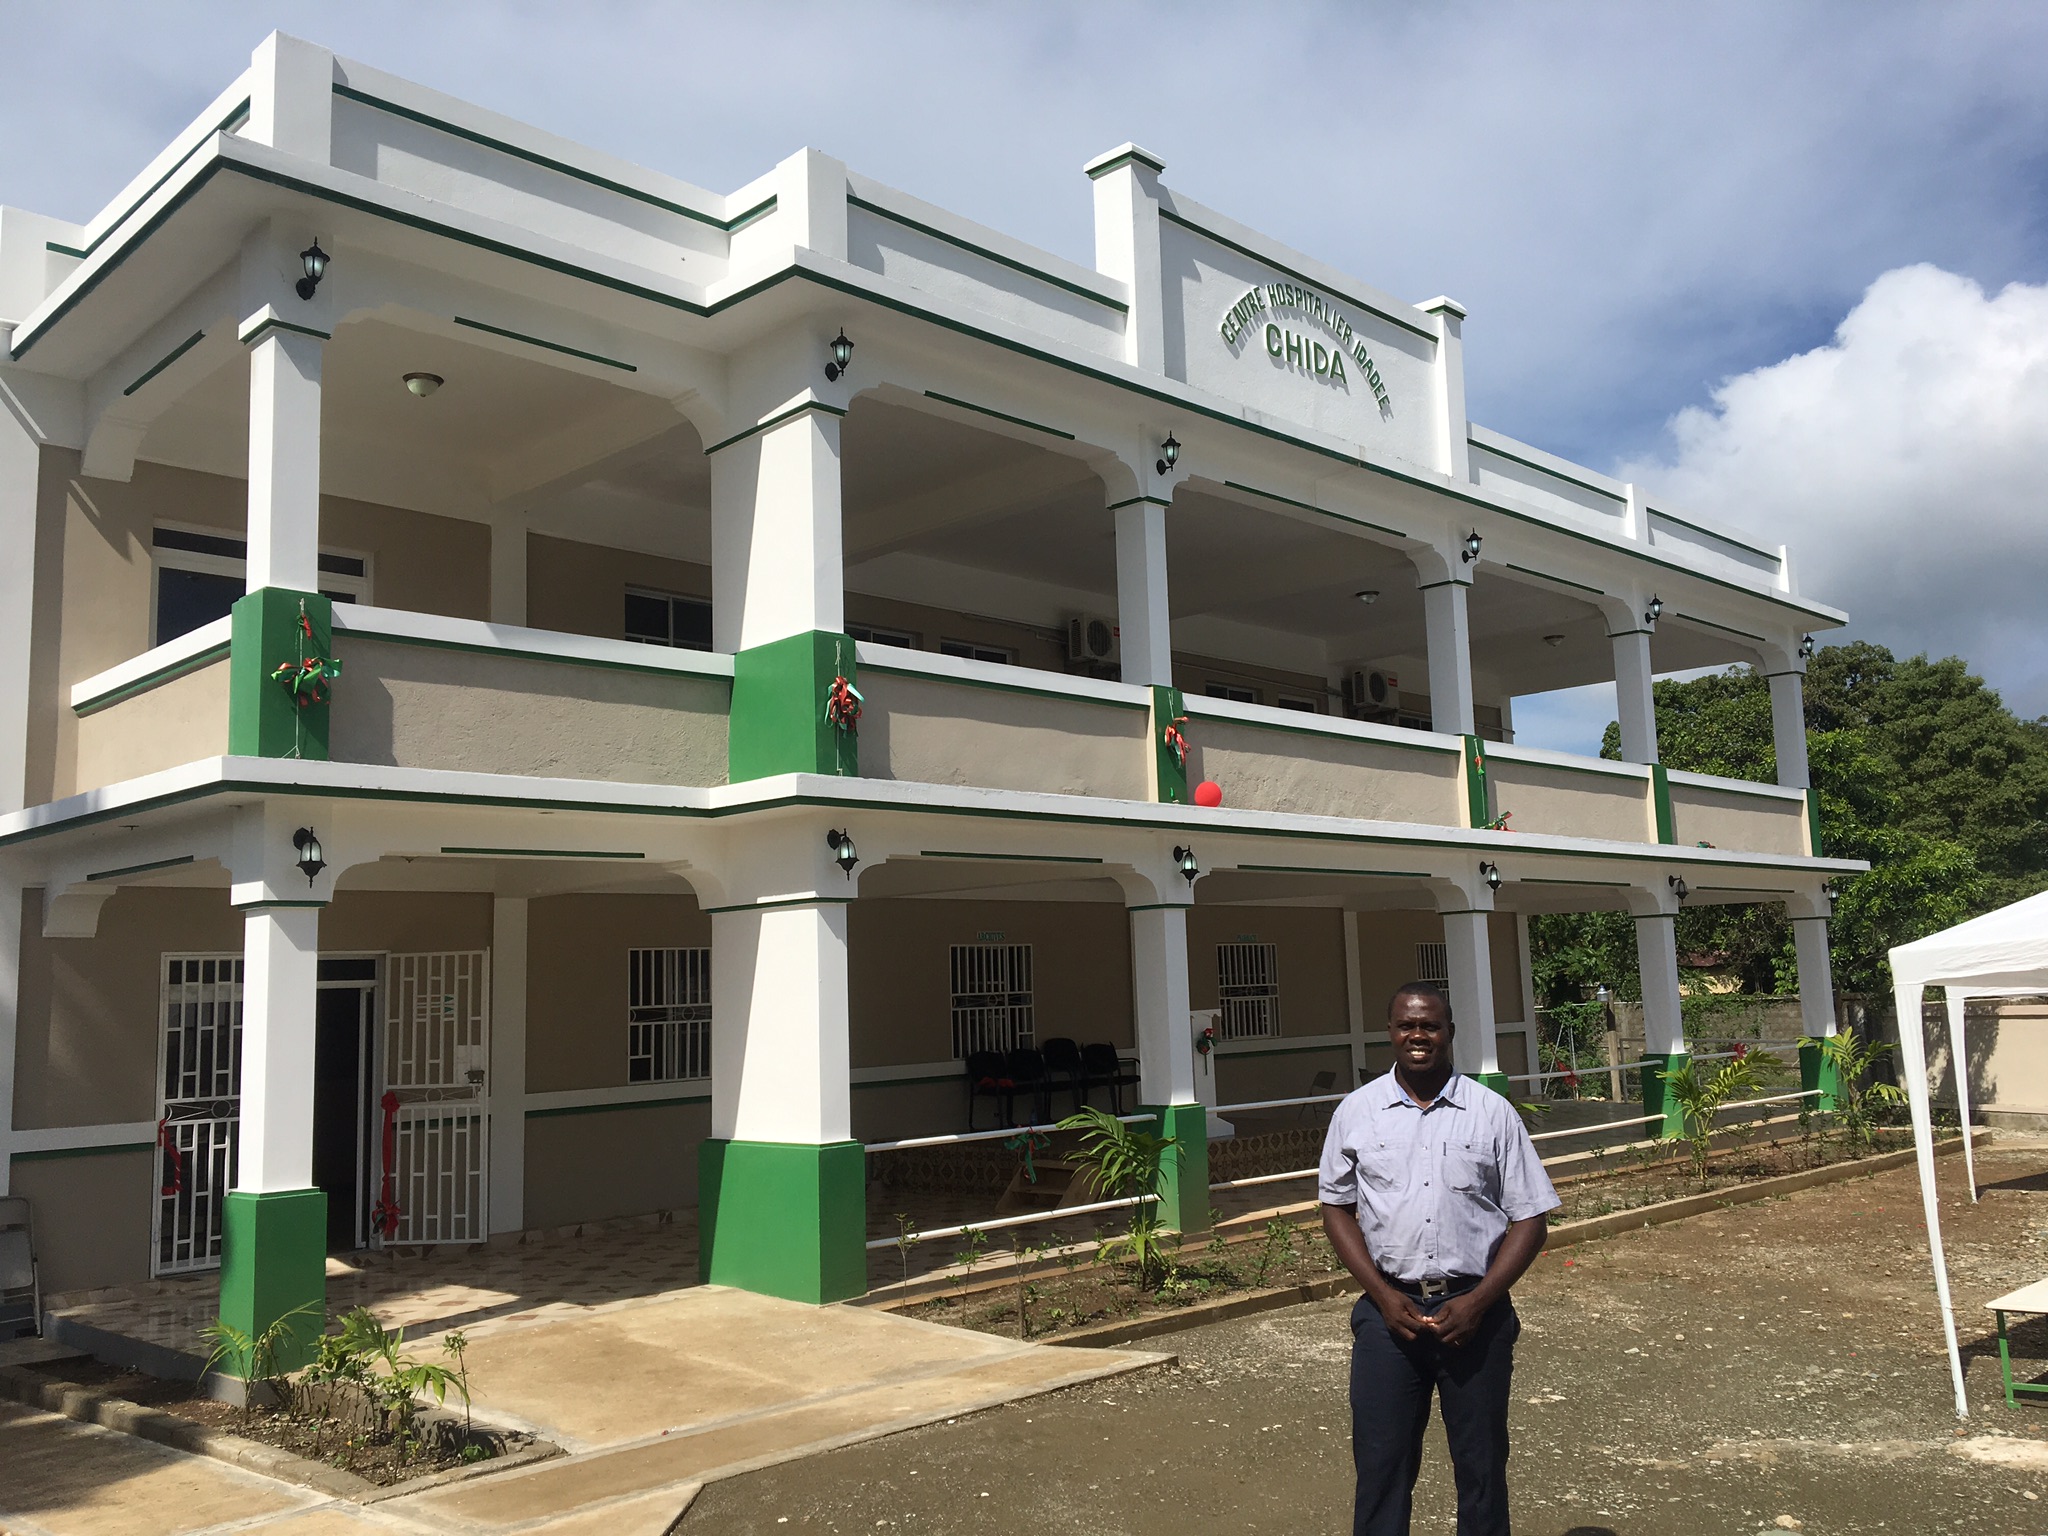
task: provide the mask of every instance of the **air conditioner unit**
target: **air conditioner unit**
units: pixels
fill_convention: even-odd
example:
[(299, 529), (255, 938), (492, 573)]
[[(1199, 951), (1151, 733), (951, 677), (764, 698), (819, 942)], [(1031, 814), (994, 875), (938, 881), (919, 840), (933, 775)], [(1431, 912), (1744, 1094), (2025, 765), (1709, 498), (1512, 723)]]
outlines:
[(1399, 710), (1398, 678), (1378, 670), (1361, 668), (1350, 671), (1346, 676), (1343, 691), (1345, 704), (1355, 718), (1370, 719), (1390, 717)]
[(1117, 625), (1110, 619), (1099, 617), (1077, 617), (1069, 620), (1068, 641), (1068, 660), (1072, 662), (1106, 665), (1119, 663), (1120, 657)]

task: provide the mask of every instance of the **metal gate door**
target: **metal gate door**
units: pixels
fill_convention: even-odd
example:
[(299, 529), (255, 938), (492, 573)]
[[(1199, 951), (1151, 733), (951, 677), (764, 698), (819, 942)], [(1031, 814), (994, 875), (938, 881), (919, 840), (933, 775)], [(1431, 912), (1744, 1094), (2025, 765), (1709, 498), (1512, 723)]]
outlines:
[(159, 1120), (157, 1154), (159, 1194), (152, 1211), (152, 1274), (163, 1275), (217, 1267), (220, 1263), (224, 1196), (233, 1185), (237, 1170), (239, 1090), (243, 1017), (243, 958), (237, 954), (163, 956), (160, 990)]
[(388, 956), (385, 993), (388, 1000), (382, 1053), (384, 1090), (380, 1096), (379, 1199), (373, 1222), (383, 1243), (397, 1245), (482, 1242), (487, 1235), (488, 1071), (489, 1060), (488, 951), (395, 955)]

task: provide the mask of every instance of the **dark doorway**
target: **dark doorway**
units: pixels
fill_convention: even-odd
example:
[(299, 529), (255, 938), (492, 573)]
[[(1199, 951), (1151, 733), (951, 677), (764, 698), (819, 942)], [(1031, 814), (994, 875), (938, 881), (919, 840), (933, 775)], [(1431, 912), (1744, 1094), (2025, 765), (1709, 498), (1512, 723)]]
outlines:
[(322, 985), (318, 993), (316, 1019), (313, 1163), (314, 1181), (327, 1195), (328, 1251), (349, 1251), (365, 1246), (370, 1052), (373, 988), (369, 985)]

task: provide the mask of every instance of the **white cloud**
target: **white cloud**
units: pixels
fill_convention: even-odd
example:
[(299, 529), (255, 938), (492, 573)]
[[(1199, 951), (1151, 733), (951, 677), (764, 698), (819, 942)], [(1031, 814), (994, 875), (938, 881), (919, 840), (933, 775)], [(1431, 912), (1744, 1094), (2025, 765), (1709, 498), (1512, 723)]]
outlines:
[(1690, 506), (1790, 545), (1799, 590), (1850, 611), (1853, 634), (1904, 653), (1959, 654), (2024, 714), (2048, 713), (2048, 414), (2048, 287), (2013, 283), (1991, 297), (1968, 279), (1924, 263), (1885, 272), (1841, 322), (1831, 343), (1730, 379), (1713, 391), (1711, 406), (1684, 409), (1669, 422), (1675, 451), (1668, 462), (1632, 463), (1618, 471)]

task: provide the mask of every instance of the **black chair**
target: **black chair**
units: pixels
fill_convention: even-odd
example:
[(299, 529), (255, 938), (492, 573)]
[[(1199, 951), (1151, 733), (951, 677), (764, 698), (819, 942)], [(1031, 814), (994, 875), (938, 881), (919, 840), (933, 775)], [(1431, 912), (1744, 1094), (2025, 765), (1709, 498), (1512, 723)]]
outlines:
[(41, 1292), (30, 1205), (26, 1196), (0, 1197), (0, 1340), (11, 1339), (22, 1333), (41, 1334)]
[(1084, 1070), (1084, 1093), (1098, 1086), (1109, 1089), (1113, 1113), (1124, 1114), (1124, 1087), (1138, 1084), (1138, 1073), (1127, 1068), (1116, 1047), (1108, 1043), (1094, 1042), (1082, 1047)]
[(1042, 1049), (1045, 1066), (1054, 1088), (1066, 1088), (1071, 1092), (1076, 1113), (1082, 1106), (1086, 1089), (1086, 1072), (1080, 1047), (1076, 1041), (1067, 1037), (1053, 1037), (1044, 1041)]
[(1006, 1058), (1007, 1074), (1014, 1084), (1014, 1093), (1030, 1095), (1037, 1114), (1032, 1124), (1048, 1124), (1051, 1118), (1050, 1103), (1052, 1083), (1047, 1070), (1045, 1058), (1038, 1049), (1020, 1046), (1009, 1051)]
[(1012, 1106), (1015, 1094), (1015, 1085), (1001, 1052), (991, 1051), (975, 1051), (968, 1054), (965, 1061), (965, 1073), (969, 1094), (969, 1131), (975, 1130), (975, 1105), (983, 1098), (992, 1099), (996, 1106), (997, 1127), (1007, 1127), (1013, 1123)]

